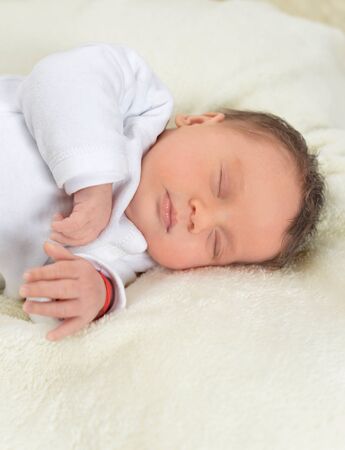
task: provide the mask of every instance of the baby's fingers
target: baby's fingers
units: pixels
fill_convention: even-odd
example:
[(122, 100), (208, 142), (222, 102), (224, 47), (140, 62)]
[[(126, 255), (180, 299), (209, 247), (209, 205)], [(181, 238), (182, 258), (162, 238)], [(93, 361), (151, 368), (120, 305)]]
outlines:
[(73, 233), (77, 231), (82, 231), (83, 228), (89, 224), (90, 220), (86, 218), (78, 216), (76, 218), (76, 216), (72, 214), (72, 215), (62, 220), (58, 221), (52, 221), (51, 226), (52, 230), (60, 232), (63, 232), (64, 234)]
[(57, 213), (53, 215), (53, 220), (55, 221), (59, 221), (64, 219), (64, 217), (61, 213)]
[(59, 242), (67, 244), (75, 244), (74, 240), (80, 241), (84, 239), (88, 233), (89, 223), (91, 222), (87, 222), (83, 225), (78, 226), (73, 222), (70, 221), (70, 217), (60, 222), (53, 222), (51, 226), (52, 232), (51, 239), (56, 240)]
[(79, 263), (76, 264), (76, 261), (58, 261), (58, 262), (44, 266), (39, 267), (31, 268), (25, 271), (23, 278), (27, 281), (49, 280), (58, 279), (76, 279), (79, 277), (78, 266), (79, 268)]
[(23, 309), (26, 313), (31, 314), (51, 317), (58, 318), (64, 318), (75, 317), (79, 316), (80, 305), (80, 301), (77, 299), (73, 299), (61, 301), (62, 300), (56, 300), (45, 302), (36, 301), (34, 297), (29, 297), (24, 304)]
[(51, 225), (52, 230), (59, 232), (61, 232), (67, 236), (71, 233), (79, 232), (83, 230), (83, 228), (87, 226), (90, 220), (86, 213), (78, 210), (78, 204), (74, 209), (69, 217), (63, 218), (61, 214), (62, 220), (54, 220)]
[(59, 243), (64, 244), (71, 246), (79, 246), (87, 244), (93, 241), (97, 236), (93, 237), (88, 235), (87, 236), (75, 237), (76, 238), (67, 237), (62, 233), (61, 233), (54, 232), (50, 234), (49, 238)]
[(89, 322), (85, 322), (84, 318), (78, 317), (72, 317), (74, 318), (65, 319), (61, 325), (49, 332), (46, 336), (48, 340), (54, 341), (63, 339), (63, 338), (74, 334), (85, 327)]
[(79, 297), (80, 293), (80, 287), (79, 283), (75, 280), (69, 279), (64, 280), (60, 280), (42, 281), (30, 282), (21, 286), (19, 293), (22, 297), (45, 297), (49, 298), (70, 299)]

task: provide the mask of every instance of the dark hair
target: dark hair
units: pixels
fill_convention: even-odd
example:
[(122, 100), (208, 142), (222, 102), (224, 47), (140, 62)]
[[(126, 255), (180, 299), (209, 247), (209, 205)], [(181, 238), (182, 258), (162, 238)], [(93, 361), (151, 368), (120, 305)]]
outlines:
[(300, 178), (302, 193), (302, 203), (298, 214), (292, 219), (284, 234), (280, 251), (273, 258), (257, 263), (237, 263), (233, 265), (242, 265), (254, 264), (266, 267), (272, 270), (280, 269), (295, 262), (301, 257), (305, 257), (311, 249), (307, 247), (316, 232), (316, 225), (320, 219), (320, 215), (325, 202), (325, 178), (319, 171), (317, 155), (308, 153), (308, 148), (305, 140), (301, 134), (283, 119), (271, 113), (223, 108), (216, 109), (225, 115), (225, 122), (239, 127), (244, 132), (258, 133), (274, 137), (292, 154), (297, 165)]

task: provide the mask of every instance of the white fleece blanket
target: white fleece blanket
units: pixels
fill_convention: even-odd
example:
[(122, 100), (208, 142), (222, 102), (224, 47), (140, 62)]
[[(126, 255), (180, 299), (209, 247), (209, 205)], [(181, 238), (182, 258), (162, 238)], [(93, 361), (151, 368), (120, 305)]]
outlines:
[(0, 73), (27, 73), (38, 59), (49, 53), (88, 41), (121, 42), (134, 47), (141, 53), (170, 88), (176, 100), (175, 112), (198, 113), (222, 106), (267, 110), (282, 116), (303, 132), (313, 151), (320, 153), (320, 161), (328, 183), (327, 206), (311, 256), (294, 268), (270, 273), (258, 267), (240, 268), (207, 268), (178, 272), (158, 268), (148, 272), (127, 288), (128, 309), (103, 318), (75, 336), (53, 343), (45, 340), (46, 326), (31, 323), (20, 310), (21, 302), (0, 297), (0, 450), (93, 450), (98, 449), (145, 450), (343, 450), (345, 446), (345, 297), (344, 293), (345, 219), (345, 36), (340, 32), (322, 25), (286, 15), (260, 2), (239, 1), (181, 0), (168, 1), (140, 0), (58, 1), (31, 0), (24, 2), (0, 2)]

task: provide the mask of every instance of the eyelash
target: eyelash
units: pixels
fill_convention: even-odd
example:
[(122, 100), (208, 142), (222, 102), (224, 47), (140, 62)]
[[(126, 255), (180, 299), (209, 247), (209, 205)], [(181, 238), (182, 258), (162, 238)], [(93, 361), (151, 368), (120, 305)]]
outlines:
[(218, 192), (218, 196), (219, 196), (221, 188), (222, 173), (222, 169), (221, 167), (219, 182)]
[[(213, 257), (215, 258), (217, 254), (216, 253), (217, 238), (217, 234), (215, 232), (214, 248)], [(222, 168), (221, 168), (219, 181), (218, 196), (219, 196), (221, 188), (222, 172)]]
[(215, 259), (217, 255), (216, 252), (217, 238), (217, 235), (215, 232), (215, 238), (214, 251), (213, 256)]

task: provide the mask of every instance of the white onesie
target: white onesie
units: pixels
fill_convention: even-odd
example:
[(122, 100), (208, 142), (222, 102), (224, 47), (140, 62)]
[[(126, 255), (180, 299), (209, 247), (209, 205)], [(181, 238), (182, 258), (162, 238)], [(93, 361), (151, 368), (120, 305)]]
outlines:
[(25, 269), (51, 263), (43, 249), (44, 242), (49, 239), (53, 213), (69, 214), (72, 209), (72, 194), (82, 188), (105, 183), (113, 183), (114, 207), (109, 225), (92, 244), (76, 247), (64, 246), (75, 254), (89, 260), (97, 269), (112, 279), (116, 300), (112, 309), (125, 307), (125, 287), (136, 278), (136, 274), (153, 267), (155, 263), (146, 252), (147, 244), (142, 234), (124, 213), (139, 184), (142, 158), (165, 128), (173, 110), (173, 101), (170, 92), (135, 51), (125, 46), (102, 43), (93, 43), (53, 54), (40, 60), (27, 77), (7, 75), (0, 78), (0, 271), (6, 283), (4, 294), (11, 297), (19, 297), (19, 289), (24, 281), (22, 277)]

